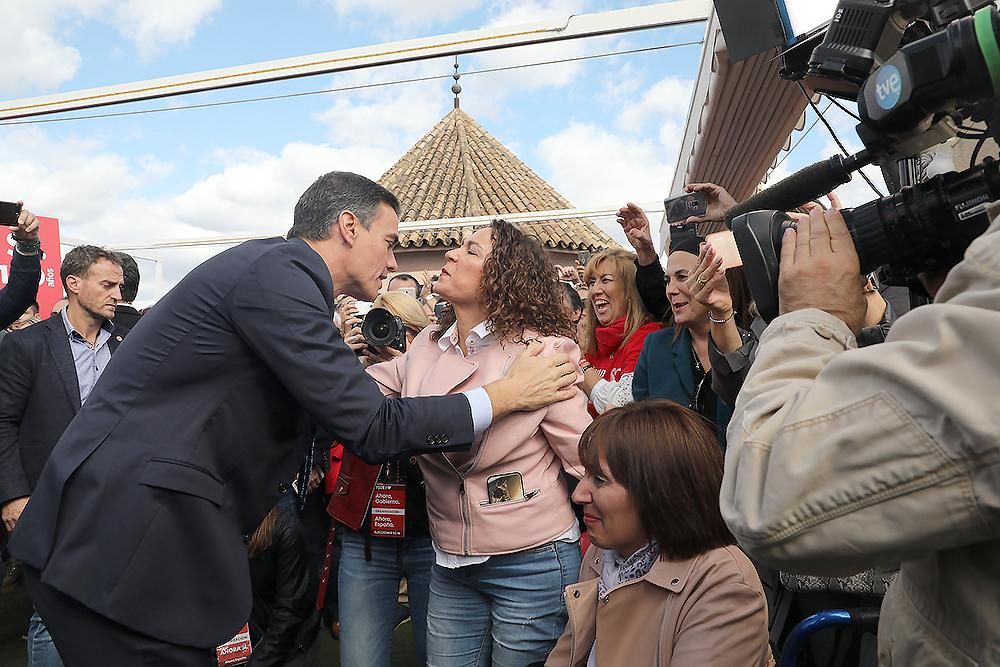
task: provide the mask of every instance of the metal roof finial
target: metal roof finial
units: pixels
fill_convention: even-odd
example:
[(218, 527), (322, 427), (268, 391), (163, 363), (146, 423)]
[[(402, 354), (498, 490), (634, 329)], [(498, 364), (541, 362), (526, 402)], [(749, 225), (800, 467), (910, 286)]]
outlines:
[(455, 72), (452, 76), (455, 81), (451, 89), (455, 96), (454, 99), (454, 108), (459, 110), (460, 104), (459, 96), (462, 91), (462, 87), (459, 83), (460, 75), (458, 71), (459, 69), (458, 57), (456, 54), (455, 58), (455, 62), (454, 66)]

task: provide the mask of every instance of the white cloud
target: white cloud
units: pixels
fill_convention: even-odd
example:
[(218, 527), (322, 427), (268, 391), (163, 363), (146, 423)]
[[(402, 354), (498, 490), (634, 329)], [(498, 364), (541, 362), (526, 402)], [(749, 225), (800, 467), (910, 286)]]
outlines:
[(648, 122), (661, 122), (665, 118), (684, 119), (687, 113), (693, 88), (693, 81), (672, 77), (665, 77), (643, 92), (641, 98), (635, 103), (626, 103), (616, 122), (620, 128), (630, 131), (645, 127)]
[[(347, 145), (360, 142), (372, 147), (398, 150), (411, 145), (438, 122), (445, 114), (451, 99), (441, 93), (437, 85), (409, 84), (408, 85), (350, 94), (334, 94), (333, 105), (327, 110), (313, 116), (315, 120), (327, 126), (330, 139), (337, 145)], [(427, 65), (404, 68), (412, 72), (426, 72), (431, 71)], [(348, 78), (342, 77), (337, 79), (339, 85), (343, 85)], [(397, 76), (402, 70), (396, 69), (392, 76)], [(365, 79), (375, 74), (365, 73)], [(358, 79), (359, 74), (349, 78)]]
[(3, 4), (4, 39), (0, 41), (0, 93), (22, 95), (50, 91), (73, 79), (81, 63), (81, 53), (67, 41), (75, 28), (88, 21), (98, 21), (112, 25), (124, 37), (133, 43), (142, 59), (152, 57), (170, 45), (188, 42), (200, 26), (221, 7), (222, 0), (174, 0), (168, 3), (157, 0), (9, 0)]
[(575, 121), (558, 133), (542, 140), (538, 148), (539, 155), (552, 174), (553, 185), (576, 205), (611, 205), (628, 201), (655, 201), (666, 196), (672, 176), (689, 103), (692, 82), (667, 76), (646, 89), (637, 91), (636, 97), (621, 99), (621, 110), (615, 122), (615, 131)]
[(433, 0), (429, 2), (419, 2), (412, 0), (327, 0), (338, 14), (352, 16), (362, 14), (369, 21), (375, 16), (387, 21), (395, 26), (408, 28), (423, 27), (436, 22), (449, 21), (480, 6), (483, 0)]
[(122, 35), (131, 40), (136, 46), (142, 58), (147, 59), (156, 55), (169, 45), (188, 43), (199, 27), (222, 6), (222, 0), (173, 0), (166, 2), (159, 0), (129, 0), (114, 3), (114, 21)]
[[(221, 166), (217, 172), (179, 191), (150, 194), (163, 187), (163, 178), (173, 171), (175, 165), (153, 155), (125, 156), (97, 138), (52, 139), (43, 130), (30, 126), (13, 128), (0, 135), (0, 194), (9, 199), (22, 199), (34, 212), (59, 218), (62, 236), (102, 245), (145, 244), (156, 241), (238, 235), (283, 235), (291, 224), (293, 207), (299, 196), (317, 176), (332, 170), (349, 170), (377, 179), (399, 156), (398, 149), (370, 146), (362, 135), (339, 145), (290, 142), (274, 155), (246, 145), (215, 150), (207, 157)], [(199, 263), (227, 246), (137, 251), (136, 256), (162, 259), (164, 288), (168, 288)], [(153, 279), (152, 264), (146, 261), (139, 299), (145, 303), (162, 295)]]
[(665, 196), (672, 176), (676, 155), (668, 153), (656, 139), (622, 136), (593, 125), (574, 121), (560, 132), (542, 140), (538, 147), (538, 153), (551, 175), (550, 183), (576, 206), (605, 206), (623, 204), (628, 201), (655, 201)]
[[(584, 62), (568, 62), (485, 74), (470, 78), (463, 82), (462, 106), (477, 118), (495, 117), (501, 113), (503, 101), (512, 94), (549, 87), (559, 88), (564, 87), (576, 80), (584, 70)], [(555, 61), (582, 56), (609, 42), (611, 37), (593, 40), (573, 40), (485, 52), (460, 60), (463, 69), (476, 70), (519, 66), (525, 64)], [(490, 18), (486, 27), (514, 26), (552, 19), (568, 19), (570, 15), (580, 13), (584, 7), (579, 0), (502, 0), (491, 5)]]

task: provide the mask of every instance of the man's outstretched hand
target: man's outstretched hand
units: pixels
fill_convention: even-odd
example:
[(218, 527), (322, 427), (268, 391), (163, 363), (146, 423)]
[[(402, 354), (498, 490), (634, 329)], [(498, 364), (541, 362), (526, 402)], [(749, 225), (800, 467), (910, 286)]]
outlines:
[(485, 386), (493, 407), (493, 420), (515, 411), (532, 411), (573, 397), (577, 390), (574, 386), (578, 378), (578, 368), (569, 355), (541, 356), (543, 345), (534, 340), (515, 360), (503, 378)]

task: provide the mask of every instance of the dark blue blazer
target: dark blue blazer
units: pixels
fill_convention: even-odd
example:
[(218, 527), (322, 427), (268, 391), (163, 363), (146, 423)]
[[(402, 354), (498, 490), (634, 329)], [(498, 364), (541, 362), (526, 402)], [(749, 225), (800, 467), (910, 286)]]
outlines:
[[(632, 390), (635, 400), (652, 399), (668, 399), (689, 408), (693, 400), (696, 389), (691, 363), (691, 353), (692, 339), (687, 329), (683, 329), (674, 341), (675, 328), (665, 328), (647, 336), (634, 373)], [(732, 415), (732, 408), (716, 396), (716, 416), (715, 423), (720, 443), (725, 449), (726, 430)], [(704, 381), (711, 382), (711, 376)]]
[[(43, 321), (5, 336), (0, 347), (0, 375), (3, 385), (0, 395), (0, 504), (13, 499), (30, 495), (53, 448), (81, 406), (79, 383), (73, 354), (62, 316), (58, 314)], [(113, 355), (127, 330), (123, 327), (116, 327), (107, 344)]]
[(248, 621), (252, 606), (247, 554), (243, 537), (258, 525), (297, 471), (318, 428), (370, 462), (379, 462), (409, 451), (437, 451), (470, 445), (474, 437), (471, 409), (464, 395), (410, 399), (386, 399), (341, 338), (332, 320), (334, 289), (328, 267), (316, 252), (300, 240), (272, 239), (250, 241), (210, 259), (192, 271), (146, 315), (119, 348), (88, 399), (53, 450), (12, 537), (10, 551), (41, 574), (42, 581), (115, 622), (149, 636), (180, 645), (211, 648), (229, 639)]

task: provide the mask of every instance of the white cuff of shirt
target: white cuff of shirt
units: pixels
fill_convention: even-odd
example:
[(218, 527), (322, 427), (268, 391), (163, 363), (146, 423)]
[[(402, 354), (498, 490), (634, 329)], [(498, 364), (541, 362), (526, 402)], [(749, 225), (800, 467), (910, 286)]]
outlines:
[(595, 384), (590, 393), (590, 399), (596, 411), (600, 414), (611, 408), (622, 407), (634, 401), (632, 390), (633, 373), (625, 373), (618, 381), (614, 382), (602, 379)]
[(475, 436), (478, 438), (492, 423), (493, 415), (492, 403), (487, 392), (483, 386), (475, 389), (463, 392), (467, 399), (470, 405)]

